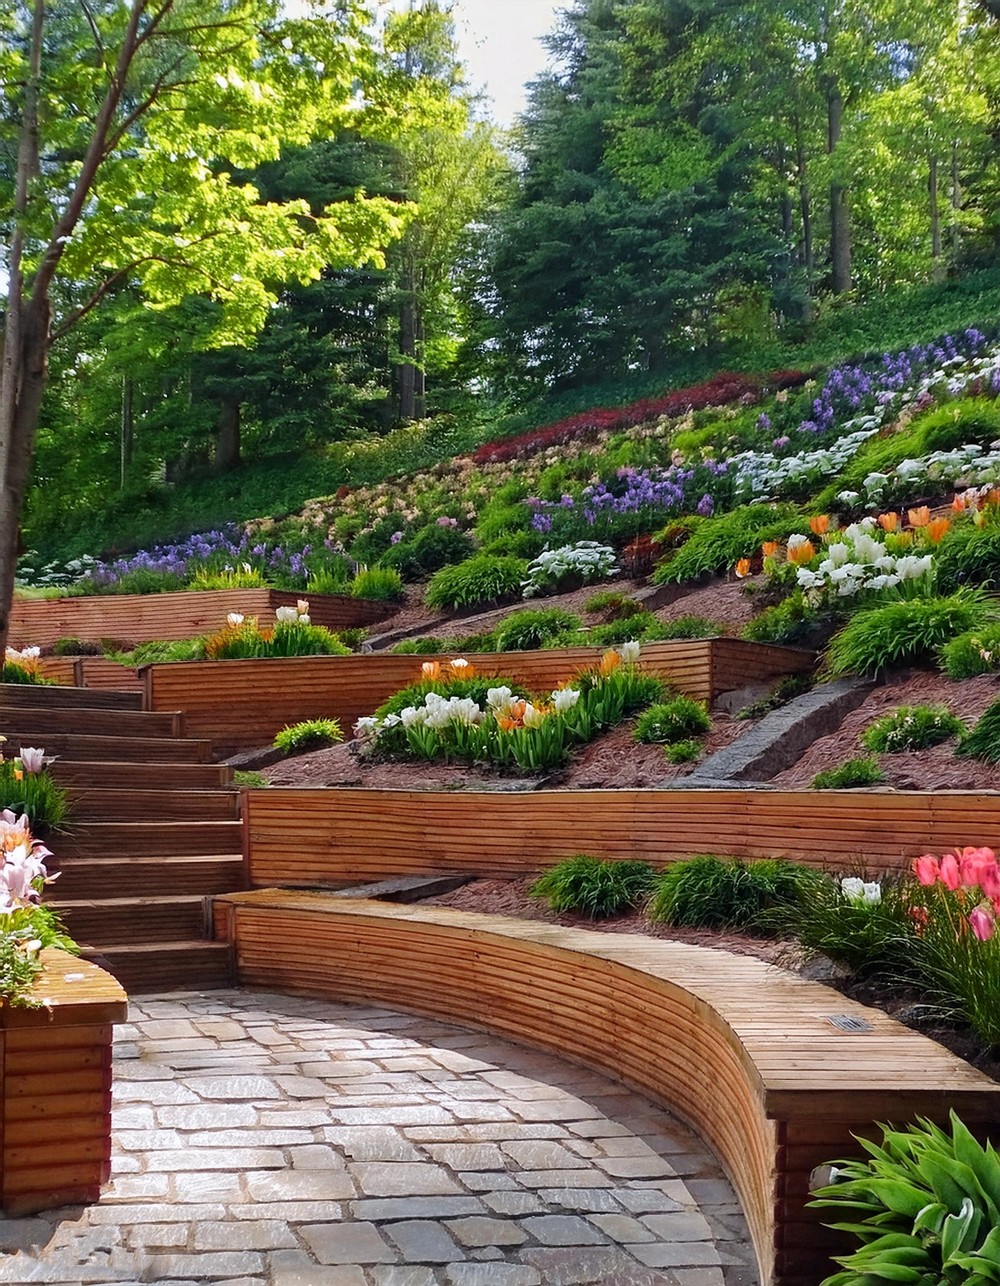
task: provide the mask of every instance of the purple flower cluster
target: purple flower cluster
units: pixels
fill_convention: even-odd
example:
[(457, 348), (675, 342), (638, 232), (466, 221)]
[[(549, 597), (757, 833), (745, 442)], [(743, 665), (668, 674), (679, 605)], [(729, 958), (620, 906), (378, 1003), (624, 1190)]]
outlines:
[(900, 392), (915, 384), (919, 377), (952, 361), (974, 357), (987, 345), (986, 337), (974, 328), (969, 328), (957, 338), (947, 335), (931, 344), (917, 345), (895, 353), (884, 352), (873, 370), (860, 363), (831, 368), (820, 394), (813, 400), (811, 417), (800, 423), (798, 432), (812, 434), (825, 433), (835, 427), (839, 418), (856, 414), (868, 405), (889, 403)]

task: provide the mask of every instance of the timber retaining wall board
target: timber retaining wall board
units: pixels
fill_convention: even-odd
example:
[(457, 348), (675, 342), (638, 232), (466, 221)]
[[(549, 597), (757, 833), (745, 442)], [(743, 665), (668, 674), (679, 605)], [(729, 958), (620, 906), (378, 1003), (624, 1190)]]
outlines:
[[(358, 717), (371, 714), (394, 692), (420, 680), (422, 662), (438, 658), (411, 655), (381, 654), (343, 657), (308, 657), (155, 664), (143, 668), (147, 710), (184, 709), (188, 734), (211, 739), (219, 756), (268, 744), (283, 726), (311, 718), (336, 718), (348, 737)], [(812, 669), (814, 655), (801, 650), (727, 640), (696, 640), (654, 643), (642, 646), (641, 667), (688, 695), (708, 701), (721, 693), (765, 679)], [(603, 648), (570, 648), (496, 654), (465, 654), (480, 673), (507, 676), (530, 690), (545, 692), (599, 661)]]
[[(859, 1149), (851, 1132), (875, 1133), (872, 1123), (888, 1119), (900, 1125), (922, 1114), (943, 1122), (952, 1105), (972, 1128), (996, 1122), (1000, 1108), (1000, 1086), (928, 1039), (828, 989), (749, 957), (633, 935), (611, 935), (437, 908), (397, 906), (274, 889), (220, 897), (215, 904), (217, 930), (233, 944), (238, 980), (243, 985), (364, 1003), (377, 1003), (480, 1027), (579, 1059), (647, 1092), (692, 1124), (723, 1161), (743, 1205), (765, 1286), (816, 1286), (839, 1242), (805, 1207), (813, 1167)], [(843, 1013), (866, 1021), (866, 1034), (844, 1033), (828, 1020)]]
[(41, 953), (44, 966), (33, 993), (44, 1002), (44, 1009), (0, 1007), (0, 1070), (2, 1094), (0, 1117), (0, 1206), (7, 1216), (23, 1215), (68, 1204), (95, 1201), (110, 1176), (111, 1149), (112, 1025), (127, 1018), (126, 994), (113, 977), (95, 965), (51, 948)]
[(862, 865), (873, 871), (901, 871), (923, 852), (939, 852), (959, 844), (995, 845), (1000, 826), (1000, 794), (969, 792), (914, 792), (709, 790), (466, 792), (270, 788), (245, 792), (244, 807), (250, 885), (320, 886), (453, 871), (502, 878), (526, 877), (578, 852), (611, 859), (641, 858), (656, 864), (709, 852), (743, 858), (780, 857), (843, 871)]
[(277, 606), (294, 606), (303, 597), (309, 598), (311, 622), (334, 630), (366, 626), (386, 618), (394, 608), (383, 603), (340, 595), (313, 595), (265, 589), (182, 591), (145, 595), (103, 595), (57, 599), (14, 599), (9, 638), (12, 646), (50, 646), (61, 638), (75, 638), (90, 642), (112, 639), (134, 643), (156, 640), (177, 640), (191, 638), (220, 629), (231, 612), (257, 617), (262, 626), (272, 623)]

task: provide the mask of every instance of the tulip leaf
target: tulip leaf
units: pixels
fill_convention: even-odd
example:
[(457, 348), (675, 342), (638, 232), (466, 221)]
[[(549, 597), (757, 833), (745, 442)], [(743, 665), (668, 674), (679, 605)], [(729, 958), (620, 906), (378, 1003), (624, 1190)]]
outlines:
[(905, 1181), (886, 1179), (876, 1179), (868, 1185), (871, 1191), (887, 1209), (914, 1219), (926, 1205), (926, 1192), (919, 1191)]
[(958, 1214), (951, 1214), (943, 1222), (941, 1237), (941, 1254), (946, 1266), (956, 1253), (970, 1249), (982, 1218), (981, 1213), (976, 1211), (973, 1201), (968, 1197), (963, 1200), (961, 1210)]
[(936, 1202), (924, 1206), (913, 1222), (913, 1232), (928, 1231), (939, 1237), (944, 1220), (948, 1213), (947, 1207), (940, 1203)]

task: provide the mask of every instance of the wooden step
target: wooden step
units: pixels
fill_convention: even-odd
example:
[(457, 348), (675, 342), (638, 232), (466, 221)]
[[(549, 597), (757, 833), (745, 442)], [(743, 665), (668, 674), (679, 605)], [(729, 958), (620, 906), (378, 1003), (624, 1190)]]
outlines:
[(211, 742), (204, 739), (141, 737), (63, 733), (39, 733), (29, 727), (21, 732), (12, 729), (7, 715), (2, 715), (4, 734), (8, 739), (3, 748), (8, 755), (16, 754), (19, 746), (40, 746), (50, 755), (74, 762), (121, 761), (149, 763), (209, 763), (212, 758)]
[(0, 684), (0, 710), (5, 711), (26, 706), (53, 709), (92, 709), (134, 711), (142, 711), (142, 692), (73, 687), (24, 684)]
[(229, 943), (192, 939), (188, 940), (138, 945), (120, 945), (101, 950), (90, 948), (80, 953), (84, 958), (93, 960), (115, 976), (130, 995), (167, 993), (172, 991), (193, 990), (227, 987), (232, 984), (231, 951)]
[(50, 897), (72, 901), (81, 900), (112, 899), (125, 893), (135, 897), (154, 897), (175, 894), (205, 895), (235, 891), (245, 887), (243, 856), (235, 852), (230, 854), (192, 855), (176, 857), (132, 856), (117, 854), (100, 857), (58, 858), (49, 866), (60, 871), (58, 881), (50, 888)]
[(53, 734), (125, 737), (138, 737), (152, 739), (179, 737), (183, 735), (183, 716), (178, 712), (148, 712), (128, 710), (105, 710), (89, 708), (51, 709), (40, 706), (19, 706), (3, 713), (5, 735), (30, 736), (40, 738)]
[(49, 899), (48, 904), (60, 914), (69, 933), (77, 941), (102, 951), (112, 946), (195, 939), (206, 935), (205, 898), (199, 895), (175, 895), (153, 897), (125, 897), (100, 900), (71, 900)]
[(239, 816), (239, 794), (236, 790), (196, 791), (174, 790), (134, 790), (126, 788), (77, 787), (70, 789), (69, 806), (72, 823), (94, 821), (154, 822), (167, 821), (185, 821), (198, 826), (205, 822), (237, 821)]
[(82, 788), (110, 788), (157, 792), (181, 791), (188, 792), (215, 791), (232, 787), (233, 770), (226, 764), (180, 764), (170, 763), (90, 760), (80, 761), (59, 757), (50, 767), (51, 776), (61, 785), (71, 790)]
[(73, 825), (72, 829), (51, 835), (47, 842), (57, 858), (88, 857), (113, 859), (122, 854), (143, 854), (147, 856), (185, 856), (240, 852), (242, 847), (242, 825), (235, 821), (212, 821), (203, 823), (193, 820), (189, 823), (177, 822), (83, 822)]

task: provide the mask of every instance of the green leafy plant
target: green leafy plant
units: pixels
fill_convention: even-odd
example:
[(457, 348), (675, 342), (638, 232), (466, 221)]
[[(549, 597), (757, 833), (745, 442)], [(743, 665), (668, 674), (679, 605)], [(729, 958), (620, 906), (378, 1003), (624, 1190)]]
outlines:
[(730, 512), (707, 520), (696, 527), (683, 545), (658, 565), (653, 577), (655, 583), (679, 583), (726, 572), (742, 558), (755, 556), (764, 541), (782, 541), (795, 532), (802, 523), (798, 510), (790, 504), (770, 505), (755, 504), (738, 507)]
[(723, 632), (722, 626), (708, 618), (692, 614), (678, 617), (670, 621), (657, 621), (655, 632), (651, 630), (646, 633), (645, 638), (667, 641), (672, 640), (714, 638), (720, 636)]
[(618, 620), (632, 616), (645, 610), (640, 603), (618, 589), (609, 588), (596, 592), (587, 599), (583, 609), (588, 613), (602, 615), (606, 621)]
[(854, 1158), (834, 1162), (832, 1183), (816, 1189), (811, 1206), (835, 1213), (832, 1227), (850, 1233), (861, 1243), (857, 1251), (835, 1258), (843, 1270), (825, 1278), (821, 1286), (870, 1286), (885, 1282), (906, 1282), (921, 1286), (987, 1286), (1000, 1280), (1000, 1159), (991, 1144), (981, 1145), (952, 1110), (949, 1133), (924, 1118), (900, 1131), (882, 1124), (882, 1144), (858, 1138), (869, 1159)]
[(820, 790), (847, 789), (870, 786), (884, 782), (885, 776), (877, 761), (869, 757), (855, 757), (833, 768), (821, 771), (814, 776), (811, 784), (813, 789)]
[(278, 621), (271, 632), (270, 638), (265, 640), (265, 649), (261, 655), (275, 657), (287, 657), (311, 655), (350, 655), (350, 650), (335, 633), (324, 627), (305, 622), (300, 619), (295, 621)]
[(267, 788), (270, 784), (260, 771), (253, 770), (235, 770), (233, 776), (233, 783), (236, 787), (245, 788)]
[(980, 629), (997, 618), (1000, 608), (979, 589), (962, 588), (949, 595), (898, 601), (858, 611), (830, 643), (826, 657), (826, 669), (830, 675), (877, 675), (891, 668), (929, 660), (947, 643), (960, 634)]
[(347, 560), (342, 558), (324, 567), (310, 570), (306, 584), (307, 592), (311, 595), (344, 595), (350, 593), (351, 576)]
[(695, 734), (704, 734), (711, 729), (711, 719), (705, 703), (683, 695), (678, 695), (650, 706), (639, 715), (634, 733), (636, 741), (653, 744), (678, 742)]
[(815, 878), (803, 883), (798, 902), (790, 905), (779, 917), (777, 923), (783, 937), (794, 937), (796, 944), (793, 954), (810, 958), (820, 956), (844, 965), (856, 979), (879, 978), (889, 985), (914, 980), (912, 968), (916, 935), (907, 883), (898, 881), (866, 881), (863, 876), (836, 877), (818, 873)]
[(647, 896), (654, 882), (654, 870), (648, 863), (636, 860), (604, 860), (581, 854), (558, 863), (547, 871), (532, 884), (529, 891), (533, 897), (546, 899), (552, 910), (559, 912), (577, 912), (595, 919), (616, 915), (635, 907)]
[(949, 678), (960, 680), (1000, 670), (1000, 624), (991, 624), (980, 629), (964, 633), (942, 646), (939, 654), (942, 667)]
[(685, 739), (666, 744), (664, 748), (665, 757), (670, 764), (677, 765), (695, 761), (702, 755), (702, 744), (696, 739)]
[(230, 567), (219, 569), (203, 568), (196, 570), (190, 581), (189, 587), (193, 590), (216, 590), (258, 588), (266, 587), (267, 581), (260, 570), (247, 565), (235, 569)]
[(940, 544), (936, 552), (937, 581), (940, 591), (949, 592), (963, 585), (976, 585), (989, 589), (1000, 588), (1000, 529), (994, 520), (982, 528), (972, 524), (954, 528)]
[(151, 594), (179, 590), (186, 587), (185, 579), (180, 573), (143, 568), (137, 568), (125, 572), (113, 582), (98, 586), (94, 591), (99, 594), (119, 595), (128, 594)]
[(460, 563), (442, 569), (430, 580), (425, 597), (427, 605), (436, 610), (452, 610), (521, 597), (521, 586), (527, 571), (527, 563), (522, 559), (510, 556), (496, 556), (480, 553)]
[(65, 637), (57, 640), (52, 647), (53, 654), (57, 656), (70, 656), (99, 655), (103, 652), (101, 645), (93, 641), (86, 641), (73, 637)]
[(470, 536), (455, 526), (430, 523), (419, 530), (414, 536), (391, 547), (380, 559), (381, 566), (395, 568), (406, 581), (415, 581), (430, 575), (446, 566), (458, 563), (470, 557), (475, 550)]
[(990, 705), (982, 714), (971, 731), (960, 740), (955, 754), (971, 757), (986, 763), (1000, 763), (1000, 699)]
[(144, 642), (127, 651), (119, 650), (113, 647), (105, 648), (104, 654), (107, 659), (124, 666), (133, 668), (148, 664), (203, 659), (205, 655), (203, 639), (174, 641), (160, 640)]
[(402, 579), (398, 571), (390, 567), (372, 567), (360, 569), (349, 584), (348, 592), (352, 597), (391, 603), (401, 601), (405, 593)]
[(679, 926), (745, 930), (761, 933), (772, 933), (776, 914), (799, 902), (803, 884), (817, 877), (808, 868), (792, 862), (770, 859), (749, 863), (707, 855), (672, 863), (659, 876), (649, 910), (650, 920)]
[(875, 753), (895, 753), (929, 748), (966, 731), (966, 725), (945, 706), (918, 705), (900, 707), (873, 721), (862, 733), (861, 740), (866, 749)]
[(742, 633), (743, 638), (752, 642), (791, 645), (807, 640), (826, 618), (808, 605), (800, 591), (795, 591), (777, 603), (764, 608), (746, 625)]
[(562, 632), (578, 629), (581, 623), (578, 615), (557, 608), (520, 610), (511, 614), (493, 631), (493, 640), (496, 651), (503, 652), (532, 650), (549, 646)]
[(36, 666), (26, 666), (14, 661), (5, 660), (0, 667), (0, 683), (10, 684), (50, 686), (52, 681), (44, 677)]
[(68, 811), (68, 793), (57, 784), (51, 775), (42, 765), (42, 750), (24, 750), (21, 757), (0, 760), (0, 810), (8, 809), (18, 816), (23, 814), (28, 817), (33, 834), (38, 838), (44, 838), (64, 821)]
[(328, 718), (317, 718), (288, 725), (275, 735), (273, 746), (288, 755), (298, 755), (314, 750), (328, 747), (343, 741), (343, 733), (337, 720)]
[(736, 717), (742, 720), (749, 720), (761, 718), (807, 692), (814, 686), (814, 678), (808, 674), (789, 675), (780, 680), (767, 696), (751, 703), (737, 712)]

